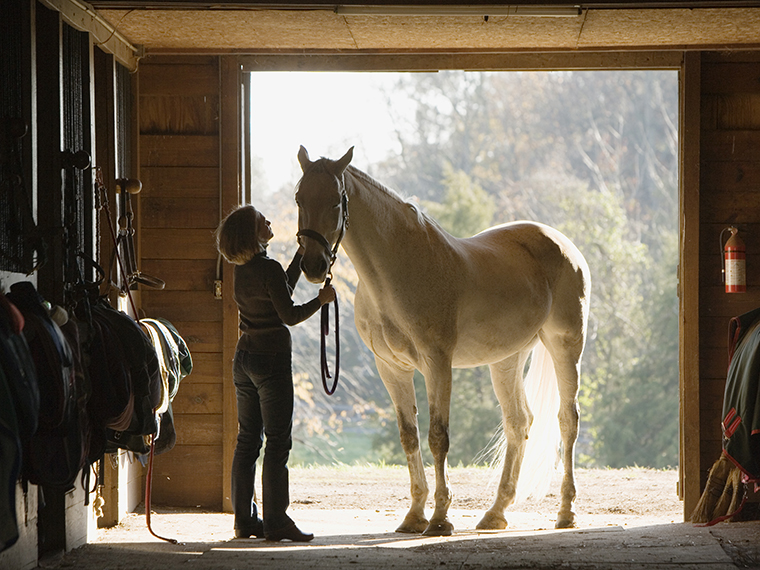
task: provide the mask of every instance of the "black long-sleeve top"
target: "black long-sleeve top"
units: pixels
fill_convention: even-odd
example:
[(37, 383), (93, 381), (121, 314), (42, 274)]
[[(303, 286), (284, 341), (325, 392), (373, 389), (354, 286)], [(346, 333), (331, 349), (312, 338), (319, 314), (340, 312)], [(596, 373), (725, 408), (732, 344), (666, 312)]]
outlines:
[(233, 297), (238, 307), (242, 334), (237, 343), (237, 348), (251, 352), (282, 352), (291, 350), (291, 336), (287, 325), (298, 324), (314, 314), (321, 306), (319, 299), (315, 298), (302, 305), (295, 305), (292, 298), (293, 291), (301, 274), (300, 267), (301, 255), (296, 253), (286, 272), (278, 261), (268, 258), (265, 252), (261, 252), (244, 265), (236, 265), (234, 269), (234, 292)]

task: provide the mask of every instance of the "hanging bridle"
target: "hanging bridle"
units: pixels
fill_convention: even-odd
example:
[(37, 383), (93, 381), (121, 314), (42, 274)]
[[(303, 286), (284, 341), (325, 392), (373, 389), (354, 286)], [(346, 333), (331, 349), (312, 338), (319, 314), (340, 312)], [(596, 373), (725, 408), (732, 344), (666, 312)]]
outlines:
[[(335, 375), (331, 389), (328, 385), (327, 380), (332, 378), (327, 362), (326, 345), (326, 338), (329, 333), (329, 302), (321, 307), (321, 340), (320, 344), (322, 381), (325, 392), (329, 395), (333, 394), (337, 387), (339, 376), (340, 357), (339, 344), (339, 316), (337, 293), (334, 300), (335, 310)], [(302, 229), (297, 232), (298, 237), (308, 237), (316, 241), (327, 251), (330, 258), (330, 263), (326, 275), (325, 286), (330, 284), (332, 277), (332, 267), (336, 260), (338, 249), (348, 227), (348, 197), (344, 187), (341, 198), (342, 206), (342, 216), (339, 236), (332, 248), (329, 242), (322, 234), (310, 229)]]

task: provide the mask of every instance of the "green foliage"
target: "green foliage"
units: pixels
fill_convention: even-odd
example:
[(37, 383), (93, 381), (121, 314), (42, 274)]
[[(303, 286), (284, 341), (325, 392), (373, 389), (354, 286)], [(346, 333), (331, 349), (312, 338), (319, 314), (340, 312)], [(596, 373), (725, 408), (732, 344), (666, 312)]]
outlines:
[(468, 237), (490, 226), (494, 216), (495, 207), (493, 199), (478, 184), (473, 182), (470, 176), (462, 170), (454, 171), (450, 164), (445, 164), (444, 169), (444, 177), (442, 184), (445, 189), (443, 202), (426, 201), (422, 202), (430, 215), (440, 223), (443, 228), (456, 237)]

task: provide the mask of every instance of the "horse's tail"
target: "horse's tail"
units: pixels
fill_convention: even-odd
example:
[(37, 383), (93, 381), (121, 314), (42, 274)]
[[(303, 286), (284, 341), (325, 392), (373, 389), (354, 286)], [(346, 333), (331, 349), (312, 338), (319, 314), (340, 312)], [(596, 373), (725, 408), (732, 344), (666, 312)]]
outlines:
[(529, 369), (524, 380), (525, 391), (529, 406), (534, 416), (529, 435), (516, 492), (516, 503), (522, 502), (530, 497), (542, 498), (547, 494), (554, 474), (560, 461), (559, 447), (561, 440), (558, 417), (560, 402), (557, 378), (553, 361), (544, 344), (540, 340), (533, 352)]
[[(559, 397), (557, 379), (552, 358), (540, 340), (533, 352), (528, 371), (524, 379), (524, 385), (528, 404), (534, 416), (530, 431), (517, 485), (515, 503), (521, 503), (530, 497), (543, 498), (547, 493), (560, 460), (559, 447), (561, 441), (558, 418), (559, 408)], [(477, 459), (493, 460), (494, 475), (496, 482), (501, 474), (507, 441), (502, 425), (490, 444)]]

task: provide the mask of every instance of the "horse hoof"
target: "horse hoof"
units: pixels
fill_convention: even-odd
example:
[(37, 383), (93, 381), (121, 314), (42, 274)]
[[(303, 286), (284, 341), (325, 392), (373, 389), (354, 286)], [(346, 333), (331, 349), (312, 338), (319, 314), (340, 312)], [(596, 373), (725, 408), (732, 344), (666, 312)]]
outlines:
[(425, 530), (423, 534), (426, 536), (451, 536), (453, 533), (453, 524), (446, 520), (442, 521), (444, 522), (436, 523), (430, 523)]
[(572, 512), (565, 514), (560, 513), (555, 524), (555, 529), (575, 528), (575, 514)]
[(425, 518), (420, 518), (407, 515), (403, 522), (396, 530), (398, 533), (415, 534), (423, 533), (428, 527), (429, 523)]
[(482, 530), (504, 530), (508, 525), (506, 518), (502, 515), (489, 511), (487, 511), (475, 529)]

